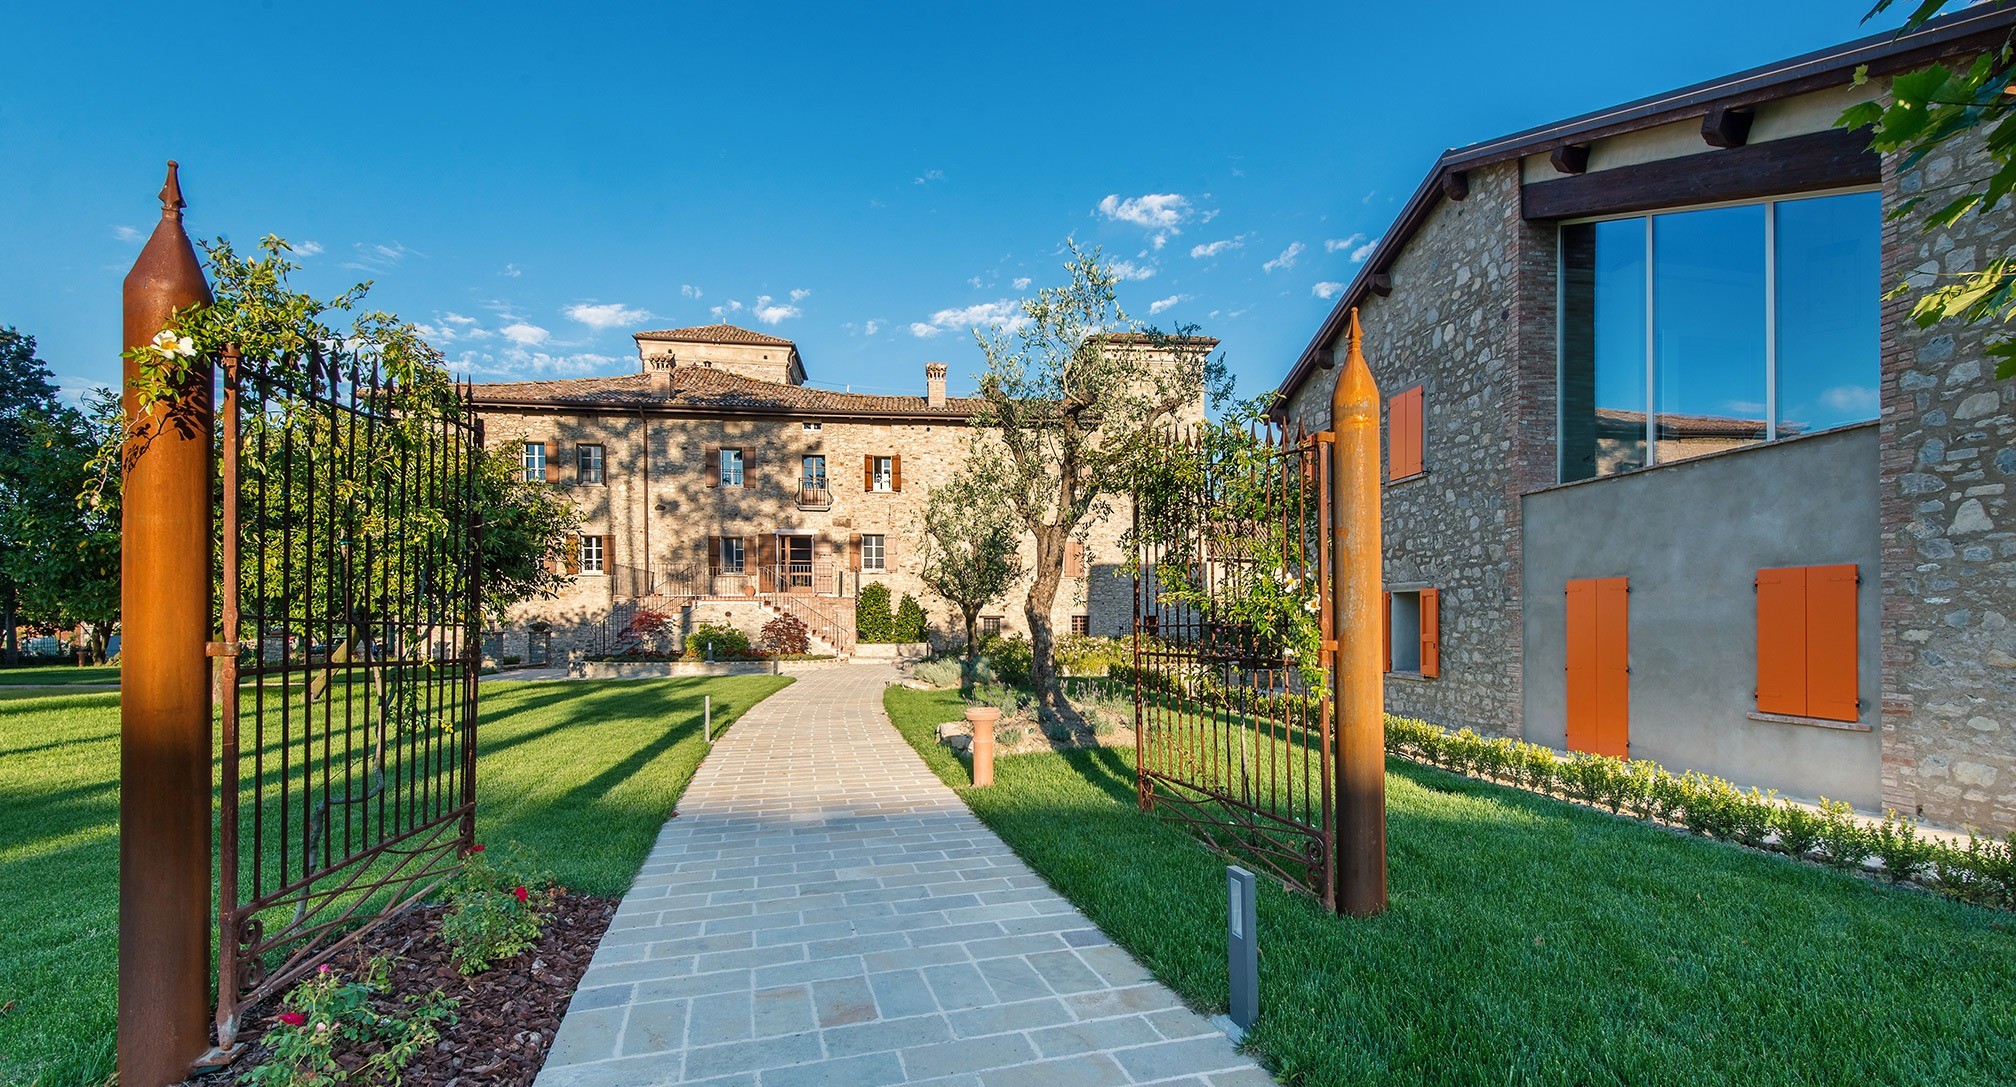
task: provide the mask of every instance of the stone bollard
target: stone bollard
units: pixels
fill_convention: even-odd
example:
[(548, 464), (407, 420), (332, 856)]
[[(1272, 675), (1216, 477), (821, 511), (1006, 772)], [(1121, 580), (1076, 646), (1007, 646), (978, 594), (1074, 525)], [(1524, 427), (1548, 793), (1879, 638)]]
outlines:
[(965, 718), (972, 729), (972, 763), (973, 785), (977, 787), (991, 786), (993, 780), (994, 732), (1001, 712), (997, 707), (973, 706), (965, 709)]

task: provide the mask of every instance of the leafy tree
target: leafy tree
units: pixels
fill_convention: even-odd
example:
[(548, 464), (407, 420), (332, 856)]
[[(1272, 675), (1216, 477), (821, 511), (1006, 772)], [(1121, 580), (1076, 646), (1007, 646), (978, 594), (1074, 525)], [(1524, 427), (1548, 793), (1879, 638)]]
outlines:
[(895, 614), (893, 629), (893, 640), (900, 643), (915, 643), (924, 641), (926, 632), (926, 618), (921, 606), (914, 597), (907, 593), (902, 596)]
[(0, 633), (0, 651), (9, 665), (15, 662), (18, 652), (16, 629), (20, 622), (20, 562), (12, 561), (21, 553), (24, 541), (18, 535), (23, 529), (15, 516), (25, 504), (29, 478), (27, 455), (33, 441), (29, 433), (39, 420), (60, 407), (50, 372), (36, 356), (35, 339), (10, 326), (0, 327), (0, 507), (0, 575), (0, 622), (4, 622), (4, 633)]
[(1023, 571), (1018, 552), (1019, 530), (998, 489), (964, 471), (949, 482), (930, 491), (923, 516), (923, 583), (928, 590), (954, 606), (961, 614), (966, 648), (964, 673), (969, 687), (981, 648), (976, 628), (979, 612), (1006, 592)]
[(1034, 538), (1034, 577), (1024, 605), (1034, 653), (1032, 681), (1041, 704), (1055, 708), (1058, 699), (1051, 614), (1061, 580), (1067, 542), (1110, 515), (1109, 497), (1126, 492), (1133, 467), (1179, 408), (1198, 399), (1208, 386), (1220, 393), (1225, 378), (1222, 361), (1210, 357), (1212, 342), (1186, 326), (1171, 334), (1140, 328), (1119, 309), (1116, 296), (1117, 276), (1093, 253), (1069, 241), (1068, 282), (1024, 301), (1019, 322), (975, 333), (986, 359), (978, 391), (985, 405), (975, 417), (972, 461), (982, 466), (980, 478), (998, 488), (1017, 525)]
[(891, 640), (895, 628), (890, 606), (890, 592), (886, 585), (879, 582), (871, 582), (861, 586), (856, 599), (857, 640), (869, 644), (885, 643)]
[[(1891, 79), (1889, 100), (1864, 102), (1847, 110), (1838, 123), (1850, 129), (1870, 126), (1874, 151), (1904, 153), (1901, 170), (1911, 171), (1932, 153), (1978, 135), (1986, 154), (1988, 172), (1934, 188), (1929, 182), (1888, 214), (1894, 220), (1930, 206), (1921, 227), (1927, 232), (1950, 227), (1969, 215), (1988, 215), (2016, 190), (2016, 36), (1956, 69), (1939, 63)], [(1973, 271), (1941, 278), (1914, 305), (1913, 318), (1922, 328), (1950, 318), (1969, 324), (2016, 324), (2016, 258), (2005, 252), (1983, 255), (1986, 262)], [(1985, 351), (1997, 359), (1997, 378), (2016, 377), (2016, 338), (2003, 335), (1990, 340)], [(1954, 0), (1920, 0), (1899, 33), (1911, 33), (1952, 5)], [(1896, 0), (1877, 0), (1865, 21), (1891, 8)], [(1898, 297), (1912, 290), (1908, 282), (1895, 287), (1889, 297)], [(1867, 66), (1856, 73), (1857, 85), (1868, 83)]]

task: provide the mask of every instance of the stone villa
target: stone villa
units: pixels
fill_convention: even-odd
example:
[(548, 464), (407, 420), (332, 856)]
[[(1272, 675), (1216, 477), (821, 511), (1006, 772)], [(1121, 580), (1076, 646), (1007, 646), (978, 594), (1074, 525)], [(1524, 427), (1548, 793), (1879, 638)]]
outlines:
[[(1386, 700), (1391, 711), (1561, 747), (1641, 757), (1807, 798), (1824, 795), (1953, 827), (2016, 828), (2016, 594), (2016, 387), (1996, 380), (1978, 327), (1917, 327), (1891, 285), (1971, 269), (2016, 243), (2016, 216), (2006, 206), (1934, 234), (1886, 214), (1924, 186), (1988, 173), (1979, 145), (1941, 152), (1910, 174), (1835, 122), (1849, 105), (1880, 95), (1884, 76), (2002, 46), (2016, 26), (2016, 7), (1979, 5), (1911, 35), (1873, 37), (1442, 154), (1277, 390), (1279, 417), (1325, 428), (1346, 318), (1360, 309), (1365, 351), (1388, 402), (1385, 565), (1392, 647)], [(1852, 85), (1865, 64), (1875, 85)]]
[[(790, 612), (806, 622), (818, 651), (847, 653), (855, 647), (854, 600), (863, 584), (884, 583), (895, 601), (910, 593), (925, 607), (934, 639), (958, 636), (959, 615), (922, 587), (919, 536), (928, 491), (954, 474), (967, 456), (978, 399), (948, 397), (945, 364), (925, 364), (920, 395), (872, 395), (810, 388), (804, 362), (792, 341), (727, 324), (636, 333), (640, 372), (623, 376), (476, 385), (475, 399), (490, 445), (521, 450), (526, 474), (566, 489), (580, 512), (578, 556), (568, 588), (559, 598), (520, 605), (505, 619), (513, 632), (546, 623), (554, 657), (606, 651), (637, 608), (651, 608), (690, 631), (702, 622), (725, 622), (753, 636), (773, 616)], [(1056, 631), (1120, 635), (1132, 627), (1132, 581), (1116, 575), (1125, 508), (1070, 547), (1052, 621)], [(981, 617), (982, 632), (1025, 633), (1026, 577)], [(1108, 342), (1154, 366), (1154, 350), (1143, 337), (1114, 336)], [(1203, 418), (1202, 395), (1181, 417)]]

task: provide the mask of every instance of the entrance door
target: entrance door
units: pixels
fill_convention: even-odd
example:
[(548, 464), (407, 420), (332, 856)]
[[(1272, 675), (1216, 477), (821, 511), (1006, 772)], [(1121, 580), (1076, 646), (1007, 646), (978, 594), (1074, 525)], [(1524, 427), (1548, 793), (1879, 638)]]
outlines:
[(1569, 580), (1566, 590), (1567, 747), (1572, 750), (1628, 758), (1629, 685), (1628, 578)]
[(783, 558), (783, 572), (787, 590), (794, 593), (812, 593), (814, 584), (813, 537), (806, 535), (780, 536), (780, 552)]

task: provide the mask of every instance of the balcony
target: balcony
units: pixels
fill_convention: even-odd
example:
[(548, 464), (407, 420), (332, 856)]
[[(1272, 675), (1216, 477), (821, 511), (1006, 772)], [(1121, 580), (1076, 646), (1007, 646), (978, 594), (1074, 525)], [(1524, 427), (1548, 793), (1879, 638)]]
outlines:
[(797, 505), (800, 510), (817, 511), (830, 510), (833, 503), (830, 489), (822, 483), (804, 482), (798, 489)]

